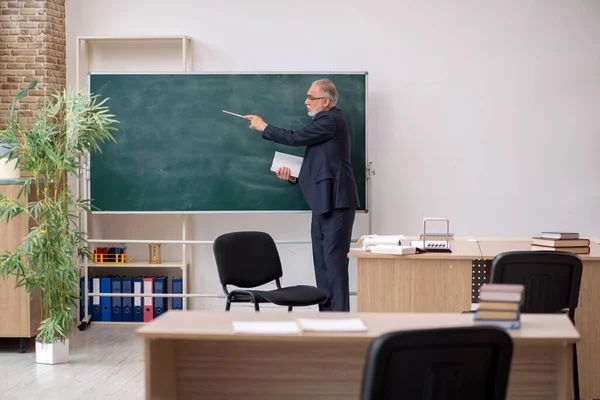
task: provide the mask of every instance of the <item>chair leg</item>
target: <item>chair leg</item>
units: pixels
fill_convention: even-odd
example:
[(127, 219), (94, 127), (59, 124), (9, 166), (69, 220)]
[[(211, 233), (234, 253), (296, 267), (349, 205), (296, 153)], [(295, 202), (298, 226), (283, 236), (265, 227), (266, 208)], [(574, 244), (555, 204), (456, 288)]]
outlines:
[(292, 312), (293, 307), (292, 306), (288, 306), (288, 312)]
[(319, 312), (323, 312), (324, 311), (324, 307), (323, 304), (318, 304)]
[(577, 354), (577, 348), (575, 343), (573, 346), (573, 384), (574, 396), (574, 400), (580, 400), (579, 383), (578, 371)]
[(226, 306), (225, 311), (230, 311), (231, 301), (230, 297), (228, 295), (226, 302)]
[(254, 301), (254, 306), (255, 312), (259, 312), (259, 303), (256, 301)]

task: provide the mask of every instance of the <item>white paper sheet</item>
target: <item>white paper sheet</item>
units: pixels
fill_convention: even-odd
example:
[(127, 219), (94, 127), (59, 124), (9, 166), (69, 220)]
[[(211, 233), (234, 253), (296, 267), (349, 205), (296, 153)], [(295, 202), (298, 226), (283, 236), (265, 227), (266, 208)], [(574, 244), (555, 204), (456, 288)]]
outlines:
[(300, 332), (297, 325), (294, 321), (284, 321), (280, 322), (266, 321), (233, 321), (233, 330), (237, 333), (260, 334), (295, 334)]
[(401, 241), (407, 237), (403, 235), (368, 235), (363, 237), (362, 247), (365, 248), (370, 245), (375, 245), (379, 244), (388, 245), (401, 245)]
[(370, 245), (366, 246), (366, 250), (372, 253), (381, 254), (393, 254), (397, 255), (416, 254), (416, 247), (406, 246), (390, 245), (380, 244), (375, 245)]
[(297, 156), (279, 152), (276, 151), (273, 160), (270, 171), (276, 172), (278, 168), (285, 167), (290, 168), (290, 175), (297, 178), (300, 172), (301, 166), (302, 166), (303, 158)]
[(366, 327), (360, 318), (338, 319), (309, 319), (299, 318), (297, 320), (298, 324), (303, 331), (339, 332), (346, 332), (367, 331)]

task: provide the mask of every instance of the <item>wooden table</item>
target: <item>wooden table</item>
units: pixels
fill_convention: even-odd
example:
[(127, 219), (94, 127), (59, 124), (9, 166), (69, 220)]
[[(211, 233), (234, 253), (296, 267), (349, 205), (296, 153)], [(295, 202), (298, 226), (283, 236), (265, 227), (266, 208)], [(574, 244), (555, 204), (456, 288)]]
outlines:
[[(273, 313), (169, 311), (137, 331), (145, 340), (146, 386), (146, 399), (185, 399), (196, 398), (219, 399), (286, 399), (290, 398), (313, 399), (359, 399), (364, 363), (368, 346), (373, 338), (390, 331), (447, 327), (472, 326), (472, 315), (463, 314), (372, 313)], [(514, 348), (507, 399), (565, 399), (570, 398), (571, 344), (578, 341), (579, 335), (566, 315), (538, 315), (522, 315), (522, 329), (508, 331), (513, 339)], [(339, 318), (360, 317), (368, 329), (366, 333), (305, 333), (289, 335), (254, 335), (233, 333), (232, 321), (287, 321), (299, 318)]]
[[(445, 312), (454, 313), (470, 310), (472, 291), (472, 262), (478, 259), (491, 260), (498, 254), (506, 251), (523, 250), (530, 250), (531, 238), (478, 238), (476, 242), (458, 238), (451, 242), (452, 253), (427, 253), (399, 256), (366, 253), (362, 251), (350, 251), (349, 257), (358, 259), (357, 268), (357, 308), (359, 312)], [(581, 398), (600, 399), (600, 247), (596, 240), (591, 240), (589, 255), (579, 255), (583, 263), (583, 269), (579, 303), (576, 313), (576, 326), (581, 335), (581, 341), (578, 345), (578, 357)]]
[[(23, 338), (29, 338), (37, 335), (41, 320), (41, 304), (39, 290), (33, 298), (26, 292), (25, 286), (16, 288), (17, 280), (15, 276), (10, 276), (5, 280), (0, 275), (0, 338), (11, 337), (21, 338), (21, 350), (25, 351)], [(6, 251), (14, 252), (33, 225), (33, 221), (28, 221), (25, 215), (21, 214), (8, 223), (4, 219), (0, 224), (0, 255), (4, 255)], [(16, 184), (8, 185), (0, 184), (0, 193), (10, 199), (16, 199), (23, 186)], [(33, 190), (28, 201), (34, 201), (35, 190)]]

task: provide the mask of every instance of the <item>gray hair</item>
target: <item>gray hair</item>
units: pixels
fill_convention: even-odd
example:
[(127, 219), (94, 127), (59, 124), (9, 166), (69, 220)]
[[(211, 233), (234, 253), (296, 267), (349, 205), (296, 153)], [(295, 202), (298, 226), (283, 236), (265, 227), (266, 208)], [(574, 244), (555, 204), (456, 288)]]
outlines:
[(325, 96), (331, 100), (332, 106), (336, 106), (339, 96), (337, 89), (332, 81), (328, 79), (324, 78), (325, 79), (320, 79), (313, 82), (313, 84), (318, 86), (322, 95)]

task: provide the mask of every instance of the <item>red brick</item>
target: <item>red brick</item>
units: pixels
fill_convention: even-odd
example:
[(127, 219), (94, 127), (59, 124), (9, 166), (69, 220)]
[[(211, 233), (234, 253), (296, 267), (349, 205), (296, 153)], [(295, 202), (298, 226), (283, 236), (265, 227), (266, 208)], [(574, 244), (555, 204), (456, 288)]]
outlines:
[[(40, 50), (30, 49), (28, 50), (13, 50), (13, 55), (33, 56), (34, 56), (38, 55), (39, 51)], [(19, 53), (16, 53), (17, 52)]]
[(20, 89), (18, 88), (20, 88), (19, 84), (15, 83), (5, 83), (1, 85), (2, 90)]
[(19, 24), (19, 28), (26, 29), (39, 29), (39, 23), (35, 22), (23, 22)]

